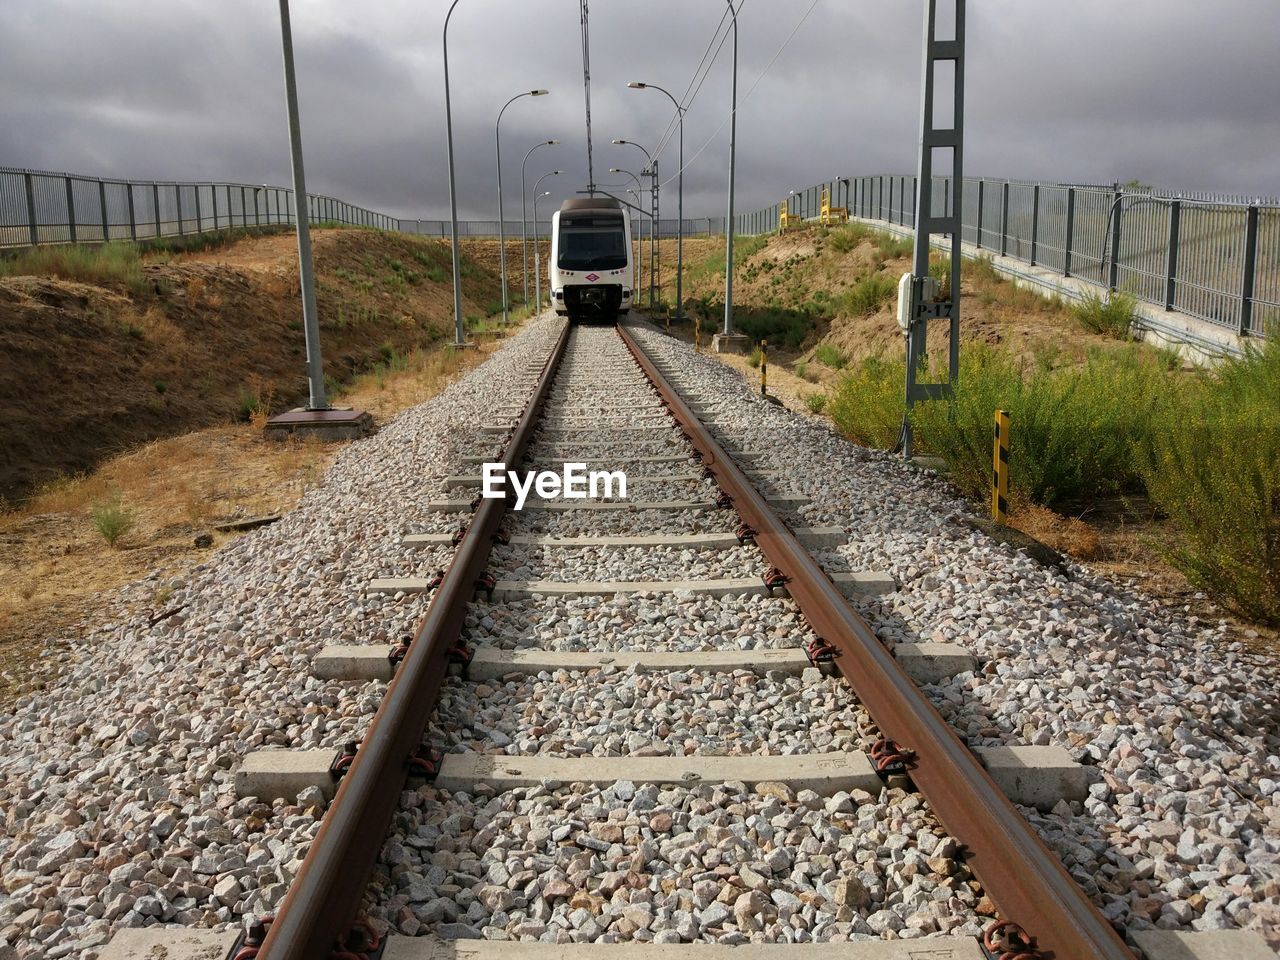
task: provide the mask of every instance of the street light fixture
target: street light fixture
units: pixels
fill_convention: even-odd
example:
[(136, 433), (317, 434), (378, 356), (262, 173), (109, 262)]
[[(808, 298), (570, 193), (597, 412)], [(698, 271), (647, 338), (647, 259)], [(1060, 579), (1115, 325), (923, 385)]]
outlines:
[(452, 131), (447, 38), (449, 22), (459, 0), (453, 0), (447, 13), (442, 32), (445, 101), (450, 204), (451, 210), (451, 239), (455, 328), (455, 347), (466, 347), (466, 343), (462, 312), (461, 295), (460, 244), (459, 246), (455, 169)]
[(535, 289), (535, 296), (537, 308), (535, 315), (542, 310), (541, 289), (541, 267), (539, 261), (540, 254), (539, 245), (539, 227), (537, 217), (537, 202), (540, 196), (549, 196), (551, 191), (544, 191), (539, 195), (538, 191), (543, 181), (549, 177), (563, 174), (561, 170), (555, 170), (541, 176), (535, 183), (533, 205)]
[[(308, 199), (306, 191), (295, 76), (292, 39), (288, 0), (279, 0), (287, 110), (290, 133), (291, 163), (294, 193), (296, 230), (299, 255), (299, 272), (302, 303), (304, 336), (309, 394), (307, 411), (329, 410), (325, 389), (315, 291), (312, 249), (309, 230)], [(257, 209), (257, 192), (255, 187), (255, 213)]]
[(676, 320), (683, 319), (683, 306), (682, 287), (683, 265), (683, 172), (684, 165), (683, 152), (683, 124), (685, 109), (669, 91), (655, 84), (633, 81), (626, 85), (633, 89), (654, 89), (664, 94), (670, 99), (678, 114), (679, 136), (678, 206), (677, 263)]
[(734, 204), (736, 141), (736, 121), (738, 66), (738, 33), (737, 12), (734, 7), (733, 0), (726, 0), (733, 24), (733, 49), (729, 176), (727, 220), (725, 300), (723, 335), (726, 339), (733, 336), (732, 291), (734, 224)]
[[(609, 172), (624, 174), (632, 178), (636, 185), (636, 191), (627, 190), (635, 196), (638, 209), (641, 202), (640, 193), (643, 189), (640, 179), (633, 173), (627, 170), (615, 167), (609, 169)], [(633, 271), (633, 290), (638, 294), (640, 282), (638, 270), (643, 261), (641, 249), (638, 253), (636, 260), (636, 271)], [(652, 219), (651, 221), (651, 249), (652, 247)]]
[(536, 144), (526, 153), (522, 165), (522, 245), (523, 267), (522, 273), (523, 285), (523, 303), (528, 306), (528, 268), (529, 264), (528, 239), (528, 205), (526, 197), (526, 165), (530, 155), (538, 148), (549, 145), (559, 145), (560, 141), (556, 139), (550, 139)]
[(548, 91), (544, 89), (537, 89), (519, 94), (507, 101), (499, 112), (495, 126), (495, 137), (497, 168), (497, 184), (500, 240), (500, 267), (503, 313), (503, 324), (509, 323), (509, 309), (505, 251), (505, 226), (502, 197), (502, 175), (500, 133), (500, 124), (504, 111), (515, 101), (524, 97), (535, 97), (547, 95)]
[(648, 150), (639, 143), (622, 139), (613, 139), (613, 143), (619, 145), (631, 145), (641, 150), (646, 157), (647, 167), (641, 172), (650, 176), (651, 182), (650, 193), (651, 197), (650, 210), (650, 307), (654, 302), (654, 282), (659, 273), (657, 262), (659, 251), (659, 247), (655, 240), (660, 211), (658, 204), (657, 173), (657, 166)]

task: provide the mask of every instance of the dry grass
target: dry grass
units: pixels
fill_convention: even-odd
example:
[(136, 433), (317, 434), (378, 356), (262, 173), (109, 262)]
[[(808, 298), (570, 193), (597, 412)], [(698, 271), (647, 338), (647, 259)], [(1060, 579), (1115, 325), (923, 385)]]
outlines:
[[(254, 422), (221, 426), (147, 444), (112, 459), (90, 474), (58, 479), (0, 518), (0, 651), (0, 704), (39, 682), (36, 660), (41, 650), (101, 613), (109, 592), (157, 571), (177, 577), (208, 558), (208, 550), (193, 547), (196, 535), (212, 533), (215, 547), (235, 536), (213, 532), (210, 524), (224, 519), (280, 513), (291, 509), (308, 489), (320, 483), (325, 469), (342, 445), (311, 441), (265, 442), (260, 436), (265, 414), (254, 414)], [(454, 378), (486, 359), (498, 342), (491, 339), (466, 352), (438, 349), (411, 353), (401, 368), (362, 375), (343, 394), (344, 402), (370, 410), (379, 421), (437, 394)], [(103, 503), (124, 504), (133, 515), (134, 525), (113, 549), (95, 527), (92, 511)], [(170, 588), (161, 584), (144, 605), (155, 612), (162, 609)]]
[(1045, 507), (1029, 502), (1014, 503), (1010, 521), (1010, 525), (1058, 551), (1081, 561), (1099, 560), (1103, 555), (1103, 540), (1098, 530), (1079, 518), (1062, 516)]

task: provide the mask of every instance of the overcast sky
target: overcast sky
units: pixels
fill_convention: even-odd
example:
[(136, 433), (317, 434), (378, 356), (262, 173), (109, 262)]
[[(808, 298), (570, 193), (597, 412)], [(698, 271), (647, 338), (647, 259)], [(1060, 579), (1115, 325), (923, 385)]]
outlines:
[[(1272, 0), (975, 0), (969, 3), (966, 174), (1082, 182), (1138, 179), (1174, 189), (1280, 194), (1280, 5)], [(277, 2), (263, 0), (4, 0), (0, 17), (0, 165), (123, 177), (201, 179), (288, 184), (289, 170)], [(749, 96), (749, 92), (811, 0), (745, 0), (740, 16), (737, 210), (746, 213), (823, 179), (877, 172), (911, 172), (917, 160), (922, 0), (821, 0)], [(448, 215), (441, 33), (447, 0), (292, 0), (293, 22), (308, 188), (398, 215), (431, 219)], [(536, 141), (558, 137), (564, 145), (538, 150), (529, 161), (530, 180), (556, 167), (566, 175), (548, 180), (554, 205), (587, 182), (578, 3), (574, 0), (460, 0), (449, 30), (460, 217), (496, 217), (494, 122), (502, 103), (521, 90), (546, 86), (552, 95), (514, 102), (502, 120), (505, 208), (509, 220), (519, 218), (521, 158)], [(681, 98), (726, 8), (722, 0), (592, 0), (592, 109), (597, 183), (617, 183), (608, 167), (639, 168), (640, 151), (609, 143), (615, 136), (655, 146), (674, 111), (660, 93), (625, 89), (629, 79), (661, 84)], [(731, 42), (721, 52), (685, 121), (686, 173), (686, 216), (724, 215)], [(660, 155), (663, 179), (678, 171), (675, 138)], [(663, 194), (663, 216), (675, 216), (675, 183)]]

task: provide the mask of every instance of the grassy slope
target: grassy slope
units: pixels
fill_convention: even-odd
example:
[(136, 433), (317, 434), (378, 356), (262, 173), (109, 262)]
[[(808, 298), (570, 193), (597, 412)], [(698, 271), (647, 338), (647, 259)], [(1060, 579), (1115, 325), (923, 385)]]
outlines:
[[(305, 397), (304, 350), (293, 236), (285, 234), (238, 239), (206, 251), (138, 253), (128, 245), (113, 245), (96, 254), (73, 248), (46, 248), (0, 266), (0, 405), (6, 412), (0, 432), (0, 499), (19, 497), (64, 474), (88, 469), (105, 457), (140, 443), (244, 415), (253, 406), (284, 409)], [(383, 359), (389, 349), (401, 353), (447, 339), (452, 331), (448, 248), (442, 241), (363, 230), (316, 230), (317, 292), (326, 375), (340, 384)], [(464, 312), (478, 318), (489, 312), (499, 293), (495, 276), (485, 268), (464, 262)]]

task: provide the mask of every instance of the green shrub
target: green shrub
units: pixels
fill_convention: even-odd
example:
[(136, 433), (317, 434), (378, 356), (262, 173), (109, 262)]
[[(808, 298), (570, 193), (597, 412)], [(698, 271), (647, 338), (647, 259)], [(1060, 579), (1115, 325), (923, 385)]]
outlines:
[(43, 246), (25, 249), (13, 257), (0, 257), (0, 277), (33, 275), (38, 276), (52, 276), (83, 283), (122, 286), (137, 296), (148, 292), (148, 285), (143, 272), (138, 247), (131, 243), (107, 243), (98, 246), (64, 245)]
[(763, 360), (764, 355), (760, 347), (756, 345), (747, 357), (748, 364), (753, 368), (758, 368)]
[(793, 370), (794, 374), (801, 379), (807, 379), (807, 364), (802, 361), (795, 363)]
[(91, 506), (90, 515), (95, 528), (107, 543), (113, 547), (135, 526), (136, 518), (133, 511), (123, 506), (117, 495), (108, 501)]
[(814, 349), (814, 359), (818, 362), (833, 369), (843, 369), (848, 363), (847, 356), (831, 343), (821, 343)]
[(772, 305), (763, 309), (735, 309), (735, 323), (739, 331), (756, 340), (766, 340), (775, 346), (790, 350), (798, 349), (813, 328), (813, 316), (804, 311), (791, 310)]
[(1280, 426), (1276, 397), (1280, 395), (1280, 344), (1272, 340), (1261, 350), (1241, 360), (1225, 362), (1216, 372), (1182, 393), (1168, 420), (1169, 429), (1154, 431), (1141, 471), (1151, 500), (1169, 517), (1181, 537), (1167, 552), (1168, 559), (1187, 575), (1188, 579), (1245, 616), (1271, 625), (1280, 625)]
[(1131, 329), (1137, 304), (1136, 298), (1128, 294), (1112, 292), (1106, 298), (1094, 293), (1089, 293), (1078, 303), (1072, 306), (1072, 312), (1081, 325), (1087, 330), (1117, 339), (1128, 339)]
[(882, 260), (900, 259), (912, 255), (914, 250), (914, 241), (910, 238), (898, 238), (890, 234), (885, 233), (880, 236), (877, 245), (879, 255)]
[(263, 405), (262, 397), (259, 392), (250, 389), (242, 385), (238, 390), (237, 405), (239, 416), (242, 421), (250, 421), (255, 414), (259, 413)]
[(807, 410), (812, 414), (818, 414), (822, 412), (826, 405), (827, 397), (825, 393), (815, 391), (807, 394), (803, 397), (803, 401)]
[(962, 349), (960, 377), (953, 401), (919, 404), (913, 409), (912, 422), (923, 447), (948, 461), (953, 481), (969, 496), (984, 497), (990, 488), (994, 410), (1005, 409), (1011, 419), (1010, 491), (1047, 506), (1142, 489), (1136, 453), (1163, 421), (1173, 386), (1159, 363), (1136, 348), (1091, 352), (1083, 367), (1047, 370), (1038, 364), (1028, 369), (1008, 353), (974, 343)]
[(875, 273), (863, 277), (839, 297), (838, 304), (842, 311), (851, 315), (865, 315), (877, 312), (883, 305), (896, 296), (897, 284), (891, 277)]
[(862, 224), (850, 223), (830, 231), (828, 242), (831, 248), (838, 253), (848, 253), (855, 249), (864, 240), (870, 235), (870, 230)]
[(843, 434), (856, 442), (870, 447), (887, 448), (894, 446), (900, 433), (904, 404), (904, 362), (886, 361), (877, 355), (863, 359), (856, 369), (843, 375), (829, 394), (826, 403), (827, 411)]
[(930, 262), (929, 267), (929, 275), (938, 285), (939, 297), (944, 300), (948, 298), (950, 293), (951, 267), (951, 261), (949, 257), (944, 256)]
[(433, 265), (426, 268), (425, 274), (428, 279), (433, 282), (438, 283), (444, 282), (446, 278), (446, 271), (440, 266)]

